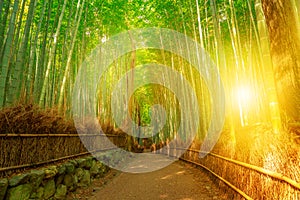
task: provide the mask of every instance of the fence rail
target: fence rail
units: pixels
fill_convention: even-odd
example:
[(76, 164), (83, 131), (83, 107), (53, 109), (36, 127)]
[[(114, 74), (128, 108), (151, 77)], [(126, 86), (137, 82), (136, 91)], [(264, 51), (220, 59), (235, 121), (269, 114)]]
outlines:
[[(214, 177), (222, 182), (233, 191), (232, 195), (237, 194), (244, 199), (299, 199), (300, 195), (300, 183), (280, 173), (272, 171), (253, 165), (216, 154), (215, 153), (205, 152), (195, 149), (181, 148), (172, 146), (168, 148), (169, 150), (160, 151), (161, 153), (177, 158), (183, 161), (200, 167), (207, 171)], [(199, 158), (198, 153), (204, 153), (208, 155), (203, 160)], [(184, 155), (176, 151), (184, 151)], [(232, 165), (227, 167), (226, 163), (230, 163)], [(176, 155), (183, 155), (179, 157)], [(233, 167), (237, 165), (237, 168)], [(195, 154), (188, 153), (190, 152)]]
[(182, 160), (186, 162), (191, 163), (195, 165), (199, 166), (204, 169), (211, 173), (213, 175), (217, 178), (222, 181), (232, 189), (236, 192), (238, 193), (246, 199), (249, 200), (253, 200), (253, 199), (241, 190), (222, 177), (217, 174), (205, 166), (199, 163), (197, 163), (193, 161), (182, 158), (179, 159)]
[(126, 138), (122, 135), (110, 134), (42, 134), (13, 134), (0, 134), (0, 145), (1, 149), (0, 154), (0, 177), (7, 176), (14, 172), (17, 172), (26, 168), (31, 168), (42, 165), (81, 156), (87, 155), (95, 151), (107, 150), (113, 146), (102, 141), (102, 137), (106, 137), (116, 146), (121, 148), (125, 146), (125, 142)]
[(300, 183), (296, 182), (297, 181), (290, 179), (292, 178), (287, 177), (280, 173), (271, 171), (257, 166), (246, 163), (228, 158), (222, 156), (209, 152), (203, 152), (199, 150), (194, 149), (178, 148), (169, 148), (172, 149), (176, 149), (190, 151), (197, 153), (207, 153), (207, 154), (220, 159), (230, 162), (243, 167), (256, 171), (260, 173), (268, 176), (278, 180), (283, 181), (287, 183), (297, 189), (300, 190)]
[(109, 134), (19, 134), (9, 133), (7, 134), (0, 134), (0, 137), (79, 137), (92, 137), (96, 136), (107, 137), (122, 137), (124, 136)]
[(53, 159), (36, 163), (30, 164), (21, 165), (17, 166), (12, 166), (8, 167), (0, 168), (0, 172), (2, 172), (12, 170), (28, 168), (35, 167), (39, 167), (37, 166), (53, 163), (59, 161), (70, 159), (76, 158), (79, 157), (88, 155), (93, 153), (106, 151), (111, 150), (118, 149), (116, 148), (107, 148), (105, 149), (97, 150), (86, 152), (81, 153), (73, 155), (63, 157), (55, 159)]

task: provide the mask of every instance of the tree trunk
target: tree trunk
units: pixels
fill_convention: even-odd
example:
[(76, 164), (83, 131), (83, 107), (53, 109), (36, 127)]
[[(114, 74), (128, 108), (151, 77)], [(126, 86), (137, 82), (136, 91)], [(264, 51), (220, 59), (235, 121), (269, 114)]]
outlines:
[(276, 85), (281, 113), (282, 118), (285, 123), (291, 121), (300, 121), (300, 85), (299, 81), (300, 59), (300, 44), (299, 33), (297, 28), (299, 24), (299, 20), (296, 16), (295, 10), (291, 1), (289, 0), (284, 1), (282, 0), (262, 0), (262, 5), (269, 33), (270, 41), (270, 49), (273, 65), (273, 69), (275, 77)]
[[(74, 48), (75, 43), (77, 36), (78, 28), (81, 20), (81, 16), (82, 14), (85, 1), (86, 0), (83, 0), (80, 10), (80, 0), (78, 0), (78, 3), (76, 12), (75, 16), (75, 20), (77, 19), (77, 24), (76, 25), (74, 28), (72, 36), (73, 37), (72, 40), (70, 49), (68, 54), (66, 67), (65, 70), (63, 79), (62, 84), (60, 90), (60, 94), (59, 98), (58, 105), (59, 112), (63, 113), (62, 110), (63, 112), (62, 106), (63, 108), (63, 101), (64, 93), (66, 85), (66, 81), (68, 76), (71, 64), (71, 60)], [(79, 14), (78, 19), (77, 18), (78, 13), (79, 10)]]
[(3, 58), (1, 64), (0, 84), (0, 107), (4, 106), (5, 104), (6, 93), (7, 89), (6, 84), (8, 76), (9, 66), (9, 62), (11, 54), (11, 50), (13, 46), (13, 40), (15, 28), (15, 25), (16, 17), (19, 5), (19, 0), (15, 0), (13, 9), (10, 20), (9, 25), (9, 29), (7, 35), (7, 37), (3, 52)]
[(264, 15), (262, 9), (261, 2), (260, 0), (256, 0), (255, 5), (255, 9), (257, 21), (257, 28), (258, 26), (257, 32), (257, 36), (259, 48), (260, 61), (262, 65), (262, 69), (264, 73), (264, 80), (266, 87), (267, 85), (267, 89), (266, 93), (268, 98), (269, 112), (269, 116), (271, 120), (274, 132), (278, 132), (281, 128), (281, 121), (279, 109), (278, 104), (278, 99), (276, 91), (274, 76), (271, 56), (270, 55), (270, 50), (269, 46), (270, 46), (268, 33), (267, 28), (265, 21)]
[[(49, 0), (48, 6), (47, 8), (48, 12), (47, 13), (47, 17), (43, 26), (45, 27), (45, 30), (41, 31), (43, 32), (43, 38), (41, 42), (41, 47), (38, 46), (37, 52), (37, 61), (35, 71), (34, 88), (33, 92), (34, 96), (34, 100), (37, 104), (39, 101), (39, 97), (40, 97), (43, 84), (44, 74), (44, 70), (46, 63), (47, 55), (48, 49), (47, 51), (49, 32), (49, 25), (51, 18), (52, 8), (52, 4), (53, 4), (52, 0)], [(57, 15), (59, 15), (58, 12)]]
[(34, 77), (36, 78), (34, 75), (35, 72), (33, 71), (34, 67), (34, 63), (36, 55), (37, 46), (41, 28), (45, 13), (46, 8), (47, 6), (48, 0), (45, 0), (44, 2), (40, 16), (38, 25), (35, 30), (35, 35), (32, 40), (33, 40), (32, 42), (30, 54), (29, 59), (28, 70), (26, 82), (26, 96), (27, 100), (30, 98), (32, 98), (33, 90)]
[(36, 1), (35, 0), (31, 0), (30, 3), (26, 21), (26, 23), (20, 47), (17, 54), (17, 59), (13, 76), (11, 88), (10, 93), (12, 97), (10, 99), (13, 101), (19, 99), (21, 91), (21, 84), (24, 77), (23, 73), (26, 71), (24, 66), (26, 54), (30, 32), (30, 30), (36, 5)]
[(60, 15), (56, 31), (54, 35), (53, 45), (52, 45), (49, 57), (47, 64), (45, 75), (41, 92), (41, 95), (39, 99), (39, 105), (43, 107), (44, 105), (44, 99), (46, 95), (46, 88), (48, 83), (50, 70), (51, 70), (52, 61), (55, 55), (56, 45), (57, 47), (57, 41), (59, 37), (61, 25), (62, 25), (62, 20), (64, 15), (65, 7), (66, 9), (67, 0), (64, 0), (64, 3)]
[(3, 45), (5, 44), (4, 41), (4, 36), (6, 28), (8, 15), (9, 13), (10, 4), (10, 0), (6, 1), (5, 5), (5, 9), (3, 15), (1, 12), (0, 17), (0, 63), (2, 63), (2, 58), (4, 47)]

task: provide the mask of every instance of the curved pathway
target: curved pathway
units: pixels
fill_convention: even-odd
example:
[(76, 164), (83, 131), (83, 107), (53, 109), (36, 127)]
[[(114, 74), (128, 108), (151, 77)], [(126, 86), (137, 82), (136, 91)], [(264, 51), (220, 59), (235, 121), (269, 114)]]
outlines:
[[(208, 175), (203, 171), (180, 161), (177, 161), (162, 169), (152, 172), (136, 174), (128, 173), (121, 173), (115, 177), (104, 186), (95, 192), (92, 198), (88, 199), (97, 200), (161, 200), (165, 199), (176, 200), (187, 200), (226, 199), (226, 197), (210, 179)], [(142, 162), (140, 159), (137, 161), (133, 161), (127, 166), (133, 168), (131, 167), (143, 168)]]

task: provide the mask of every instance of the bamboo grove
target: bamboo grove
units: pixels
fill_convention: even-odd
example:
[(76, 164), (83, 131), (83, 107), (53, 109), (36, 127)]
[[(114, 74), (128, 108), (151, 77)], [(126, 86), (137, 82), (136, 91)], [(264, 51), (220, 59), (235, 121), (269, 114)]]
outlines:
[[(57, 107), (64, 116), (71, 116), (71, 100), (74, 81), (83, 61), (97, 45), (103, 43), (115, 34), (136, 28), (158, 27), (171, 29), (185, 34), (197, 41), (209, 54), (216, 64), (221, 75), (225, 90), (226, 102), (226, 115), (225, 128), (234, 133), (235, 129), (259, 123), (270, 123), (275, 131), (291, 122), (299, 121), (300, 104), (299, 89), (300, 41), (299, 37), (300, 4), (295, 0), (282, 1), (268, 0), (174, 0), (158, 1), (142, 0), (132, 1), (109, 0), (105, 1), (95, 0), (0, 0), (0, 106), (4, 107), (20, 102), (32, 102), (42, 107)], [(193, 69), (185, 60), (169, 52), (154, 50), (138, 50), (121, 57), (114, 62), (101, 80), (100, 90), (108, 94), (112, 89), (114, 84), (129, 70), (145, 63), (157, 63), (167, 65), (183, 74), (190, 82), (196, 92), (200, 103), (201, 125), (199, 137), (205, 135), (211, 115), (209, 93), (201, 77), (194, 76)], [(170, 91), (157, 85), (149, 85), (136, 90), (131, 101), (131, 115), (139, 125), (151, 124), (149, 107), (155, 104), (164, 105), (169, 116), (160, 137), (164, 140), (172, 135), (177, 126), (180, 115), (176, 98)], [(110, 99), (108, 95), (100, 98), (98, 103), (99, 117), (102, 121), (113, 121), (111, 114)]]

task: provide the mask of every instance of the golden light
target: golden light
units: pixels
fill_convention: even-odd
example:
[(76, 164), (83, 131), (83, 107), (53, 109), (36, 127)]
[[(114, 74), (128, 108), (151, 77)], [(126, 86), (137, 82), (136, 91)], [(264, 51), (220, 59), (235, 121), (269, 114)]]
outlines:
[(249, 87), (243, 86), (245, 87), (239, 87), (237, 90), (237, 97), (239, 104), (243, 104), (246, 105), (251, 103), (251, 91)]
[(243, 127), (248, 125), (248, 114), (249, 108), (253, 99), (253, 94), (250, 88), (250, 87), (245, 86), (241, 86), (237, 88), (236, 93), (239, 108), (239, 112), (241, 124)]

